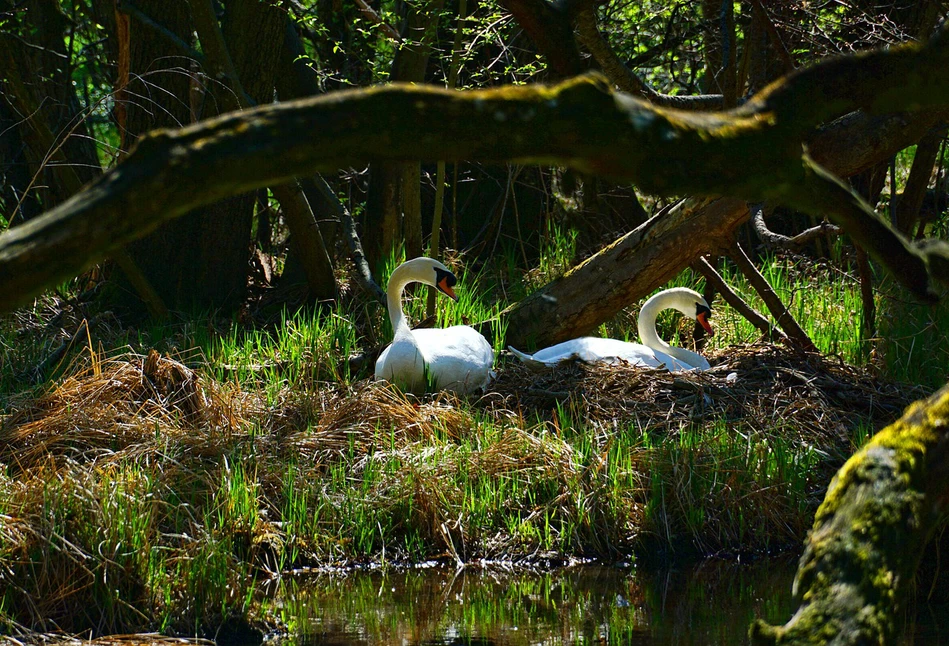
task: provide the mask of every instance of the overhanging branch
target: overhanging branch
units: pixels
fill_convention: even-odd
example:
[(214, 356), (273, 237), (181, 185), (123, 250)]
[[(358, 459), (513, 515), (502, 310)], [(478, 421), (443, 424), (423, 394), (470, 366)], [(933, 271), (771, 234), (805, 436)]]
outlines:
[(229, 195), (286, 181), (292, 177), (382, 160), (510, 161), (566, 165), (590, 173), (634, 183), (655, 194), (729, 195), (748, 200), (771, 199), (831, 219), (865, 241), (866, 248), (921, 298), (934, 298), (928, 268), (945, 280), (943, 252), (938, 248), (917, 249), (900, 237), (868, 208), (801, 153), (802, 136), (823, 120), (860, 108), (899, 109), (949, 105), (949, 31), (944, 30), (926, 46), (915, 44), (831, 61), (798, 72), (739, 109), (725, 113), (695, 113), (656, 107), (613, 90), (598, 77), (579, 77), (554, 86), (524, 86), (463, 92), (421, 86), (393, 85), (344, 92), (232, 113), (178, 130), (153, 132), (121, 164), (58, 208), (0, 235), (0, 309), (10, 309), (55, 282), (74, 276), (115, 249), (195, 207)]

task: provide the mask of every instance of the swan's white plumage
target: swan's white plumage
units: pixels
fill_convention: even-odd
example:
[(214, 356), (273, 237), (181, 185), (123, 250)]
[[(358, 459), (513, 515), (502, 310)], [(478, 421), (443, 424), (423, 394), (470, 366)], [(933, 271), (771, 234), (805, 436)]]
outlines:
[(691, 370), (697, 366), (688, 364), (660, 351), (656, 351), (641, 344), (605, 338), (591, 337), (582, 337), (548, 347), (531, 355), (521, 352), (509, 346), (509, 350), (524, 362), (535, 367), (552, 366), (563, 361), (578, 360), (589, 363), (600, 362), (614, 363), (625, 361), (632, 365), (647, 367), (666, 367), (671, 371)]
[(706, 319), (709, 308), (704, 298), (695, 291), (685, 288), (673, 288), (654, 295), (642, 307), (638, 321), (638, 329), (643, 344), (596, 337), (581, 337), (540, 350), (531, 355), (519, 351), (508, 345), (508, 349), (524, 362), (535, 368), (555, 365), (563, 361), (578, 360), (590, 363), (602, 361), (613, 363), (621, 361), (645, 367), (665, 367), (671, 371), (696, 370), (708, 370), (711, 364), (699, 354), (686, 349), (671, 346), (658, 337), (655, 326), (658, 312), (664, 309), (675, 308), (691, 318), (697, 318), (711, 334), (711, 329)]
[(405, 391), (417, 393), (424, 392), (427, 386), (426, 375), (437, 390), (448, 390), (463, 394), (471, 393), (486, 387), (492, 378), (493, 351), (485, 337), (469, 326), (455, 326), (444, 328), (411, 330), (402, 311), (401, 298), (404, 287), (411, 282), (419, 282), (433, 286), (454, 298), (451, 288), (456, 279), (443, 264), (430, 258), (421, 257), (410, 260), (397, 267), (391, 276), (387, 290), (388, 307), (394, 333), (393, 342), (385, 349), (375, 364), (375, 378), (393, 382)]

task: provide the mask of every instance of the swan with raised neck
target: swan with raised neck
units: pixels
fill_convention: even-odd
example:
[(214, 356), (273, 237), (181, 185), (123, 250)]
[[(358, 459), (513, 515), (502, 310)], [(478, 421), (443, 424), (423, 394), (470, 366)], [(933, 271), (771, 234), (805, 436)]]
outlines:
[(640, 311), (637, 322), (637, 327), (641, 342), (652, 350), (669, 355), (695, 369), (707, 370), (711, 367), (708, 362), (702, 355), (684, 348), (672, 346), (659, 337), (656, 328), (656, 322), (659, 312), (665, 309), (676, 309), (686, 316), (698, 321), (711, 337), (714, 333), (708, 320), (711, 310), (704, 298), (697, 292), (688, 288), (680, 287), (670, 289), (657, 293), (645, 302)]
[(393, 331), (393, 341), (381, 354), (375, 365), (375, 377), (393, 382), (405, 391), (420, 393), (430, 384), (439, 390), (449, 390), (462, 394), (470, 393), (484, 388), (492, 379), (493, 350), (485, 338), (470, 326), (453, 326), (446, 328), (411, 329), (403, 311), (402, 297), (405, 286), (413, 281), (433, 286), (452, 299), (458, 300), (453, 288), (458, 280), (450, 270), (437, 260), (425, 257), (419, 257), (405, 262), (394, 270), (387, 286), (387, 306)]

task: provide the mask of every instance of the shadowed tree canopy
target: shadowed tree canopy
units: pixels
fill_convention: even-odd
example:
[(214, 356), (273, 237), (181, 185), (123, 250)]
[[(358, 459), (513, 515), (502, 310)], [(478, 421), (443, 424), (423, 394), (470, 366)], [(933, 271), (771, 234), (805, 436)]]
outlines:
[(614, 90), (598, 76), (579, 77), (554, 86), (527, 86), (465, 92), (401, 85), (356, 90), (231, 113), (177, 130), (156, 131), (143, 138), (125, 161), (64, 204), (0, 235), (0, 305), (5, 311), (27, 300), (48, 285), (77, 274), (106, 255), (194, 207), (228, 196), (317, 171), (328, 171), (372, 160), (465, 159), (563, 164), (589, 173), (634, 182), (653, 193), (732, 196), (747, 200), (770, 200), (830, 219), (841, 226), (920, 299), (933, 300), (948, 275), (949, 255), (942, 244), (914, 245), (901, 236), (844, 183), (814, 160), (801, 145), (815, 126), (858, 109), (874, 114), (906, 110), (940, 109), (949, 106), (949, 32), (943, 30), (927, 44), (913, 44), (834, 59), (794, 73), (766, 88), (744, 105), (731, 111), (708, 113), (659, 108)]

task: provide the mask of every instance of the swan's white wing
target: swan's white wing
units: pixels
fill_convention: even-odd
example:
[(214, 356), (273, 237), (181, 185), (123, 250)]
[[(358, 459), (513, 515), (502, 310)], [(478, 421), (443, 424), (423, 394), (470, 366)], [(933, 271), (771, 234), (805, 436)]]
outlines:
[(419, 329), (413, 330), (416, 342), (425, 360), (429, 375), (439, 390), (450, 390), (464, 394), (474, 392), (487, 386), (493, 376), (492, 368), (494, 356), (491, 346), (481, 334), (469, 326), (453, 326), (445, 329)]
[(642, 344), (622, 341), (615, 339), (592, 337), (581, 337), (539, 350), (532, 355), (528, 355), (508, 346), (513, 353), (530, 366), (537, 367), (541, 365), (552, 366), (564, 361), (581, 360), (588, 363), (603, 362), (614, 363), (621, 360), (633, 365), (648, 367), (665, 367), (671, 371), (679, 371), (696, 369), (705, 370), (709, 369), (709, 364), (700, 354), (688, 353), (696, 357), (695, 364), (651, 348)]
[(619, 360), (625, 361), (632, 365), (647, 367), (658, 367), (662, 365), (662, 361), (656, 357), (656, 353), (651, 349), (641, 344), (621, 341), (615, 339), (585, 338), (585, 347), (581, 355), (584, 360), (589, 362), (602, 361), (615, 362)]
[(696, 361), (691, 367), (691, 369), (698, 370), (710, 370), (711, 366), (709, 362), (701, 355), (697, 355)]
[(548, 366), (553, 366), (561, 362), (579, 359), (586, 361), (595, 361), (596, 350), (591, 347), (591, 342), (603, 340), (590, 337), (582, 337), (554, 345), (537, 351), (530, 357)]
[(511, 346), (507, 346), (508, 350), (514, 354), (517, 358), (528, 366), (531, 370), (538, 371), (548, 366), (545, 363), (535, 360), (533, 356), (522, 352)]
[(526, 355), (532, 360), (550, 366), (565, 361), (578, 359), (588, 363), (592, 363), (604, 361), (611, 362), (622, 360), (634, 365), (650, 367), (657, 367), (663, 365), (662, 361), (657, 359), (654, 352), (644, 345), (612, 339), (593, 337), (580, 337), (538, 351), (532, 355)]
[(683, 360), (682, 360), (660, 351), (654, 351), (654, 354), (657, 361), (656, 367), (662, 366), (664, 365), (670, 372), (679, 371), (684, 371), (693, 369), (693, 366)]
[(416, 345), (414, 336), (399, 336), (381, 353), (375, 365), (375, 379), (380, 380), (386, 380), (396, 384), (402, 391), (420, 393), (425, 391), (425, 370), (424, 357), (420, 348)]

